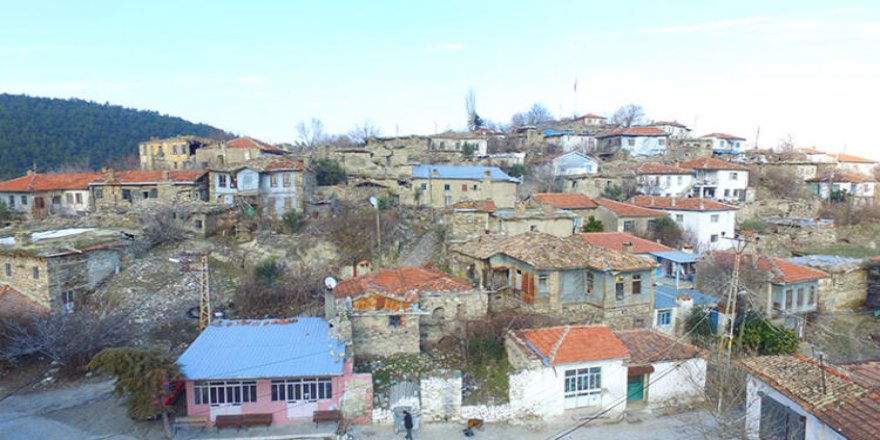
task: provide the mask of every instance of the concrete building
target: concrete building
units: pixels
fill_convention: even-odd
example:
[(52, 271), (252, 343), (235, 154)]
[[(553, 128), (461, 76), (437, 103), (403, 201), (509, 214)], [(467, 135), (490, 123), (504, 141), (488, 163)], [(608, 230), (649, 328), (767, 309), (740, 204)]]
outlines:
[(798, 354), (793, 355), (752, 357), (738, 361), (748, 374), (745, 400), (746, 406), (745, 420), (748, 439), (870, 440), (876, 439), (880, 428), (880, 395), (875, 391), (880, 384), (880, 362), (872, 362), (835, 366)]
[(439, 165), (420, 165), (412, 168), (412, 184), (413, 190), (411, 196), (401, 202), (408, 205), (422, 206), (438, 208), (448, 207), (463, 201), (492, 200), (498, 208), (511, 208), (515, 207), (517, 185), (519, 180), (508, 175), (496, 167)]
[(680, 168), (690, 169), (695, 172), (695, 178), (693, 190), (694, 197), (720, 201), (739, 202), (748, 200), (749, 169), (744, 166), (713, 158), (702, 158), (678, 164)]
[(740, 154), (745, 146), (746, 139), (741, 137), (722, 133), (711, 133), (700, 137), (704, 139), (710, 140), (712, 144), (712, 149), (715, 154)]
[(682, 198), (668, 197), (638, 196), (632, 199), (633, 204), (643, 208), (659, 210), (668, 214), (679, 226), (686, 233), (692, 234), (693, 238), (697, 241), (697, 247), (699, 251), (722, 249), (727, 249), (732, 246), (732, 242), (723, 238), (728, 237), (733, 237), (735, 228), (737, 207), (699, 198)]
[(689, 138), (692, 130), (685, 125), (676, 121), (657, 121), (650, 124), (650, 126), (660, 129), (667, 133), (672, 138), (678, 139), (683, 138)]
[(145, 170), (178, 170), (199, 168), (196, 159), (196, 151), (214, 142), (210, 139), (194, 136), (177, 136), (169, 138), (161, 139), (153, 138), (148, 141), (140, 142), (138, 146), (140, 169)]
[(641, 194), (648, 195), (671, 197), (686, 197), (690, 195), (694, 187), (696, 174), (694, 170), (661, 164), (650, 163), (639, 166), (636, 169), (638, 189)]
[(235, 419), (265, 419), (273, 424), (312, 423), (315, 411), (339, 410), (346, 420), (369, 422), (372, 408), (372, 375), (353, 373), (353, 361), (347, 354), (345, 344), (334, 334), (334, 330), (322, 318), (299, 317), (286, 319), (240, 320), (220, 320), (207, 327), (177, 360), (185, 380), (186, 412), (189, 417), (203, 417), (212, 427), (220, 416)]
[(272, 218), (281, 218), (288, 210), (303, 212), (307, 193), (314, 184), (313, 174), (299, 161), (273, 155), (213, 168), (210, 173), (210, 201), (232, 205), (242, 200), (264, 216)]
[(598, 149), (604, 154), (613, 154), (621, 150), (626, 151), (633, 156), (654, 156), (664, 154), (666, 151), (669, 134), (659, 128), (653, 127), (627, 127), (615, 129), (600, 133), (596, 137), (598, 144)]
[(253, 138), (247, 137), (240, 137), (238, 138), (213, 144), (203, 148), (196, 150), (195, 159), (199, 169), (210, 169), (244, 162), (263, 157), (277, 157), (289, 154), (287, 150), (275, 146)]
[(620, 202), (603, 198), (598, 198), (594, 200), (598, 206), (596, 213), (596, 217), (603, 222), (604, 231), (613, 232), (643, 233), (652, 229), (656, 220), (667, 215), (665, 212), (653, 209), (644, 208), (630, 203)]
[(549, 163), (552, 168), (554, 176), (567, 177), (579, 176), (596, 174), (599, 170), (599, 162), (598, 160), (579, 151), (571, 151), (552, 158)]
[(0, 182), (0, 200), (10, 209), (28, 219), (34, 218), (39, 219), (55, 215), (67, 216), (82, 215), (92, 210), (92, 202), (88, 183), (101, 177), (102, 173), (36, 173), (30, 170), (26, 175), (18, 178)]
[(878, 165), (877, 161), (856, 156), (847, 154), (838, 153), (836, 154), (828, 154), (832, 162), (836, 164), (836, 168), (841, 170), (870, 176), (874, 176), (874, 170)]
[(872, 177), (847, 171), (841, 171), (807, 179), (806, 182), (810, 192), (827, 201), (831, 198), (845, 197), (849, 198), (854, 205), (873, 205), (875, 198), (875, 187), (876, 183)]
[(195, 201), (206, 201), (208, 197), (208, 172), (204, 170), (165, 170), (117, 171), (110, 169), (89, 183), (89, 191), (96, 211), (113, 210), (126, 210), (145, 202), (157, 202), (171, 205)]

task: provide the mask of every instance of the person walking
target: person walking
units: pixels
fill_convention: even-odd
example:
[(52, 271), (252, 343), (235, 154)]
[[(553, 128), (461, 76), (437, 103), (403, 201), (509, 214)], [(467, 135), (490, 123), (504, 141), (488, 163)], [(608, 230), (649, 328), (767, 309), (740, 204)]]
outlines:
[(413, 440), (412, 432), (413, 426), (413, 420), (412, 416), (409, 411), (404, 411), (404, 426), (406, 430), (406, 434), (405, 439), (408, 440)]

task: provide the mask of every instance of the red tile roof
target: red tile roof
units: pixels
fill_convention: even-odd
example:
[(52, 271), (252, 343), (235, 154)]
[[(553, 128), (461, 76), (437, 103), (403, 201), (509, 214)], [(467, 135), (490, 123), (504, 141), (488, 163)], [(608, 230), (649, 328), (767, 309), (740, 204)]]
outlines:
[(802, 148), (797, 149), (806, 154), (825, 154), (824, 152), (814, 148), (810, 147), (806, 147)]
[(428, 292), (464, 292), (476, 289), (470, 283), (434, 269), (423, 267), (400, 267), (402, 268), (387, 269), (342, 281), (334, 290), (334, 297), (339, 298), (350, 297), (354, 298), (369, 293), (376, 293), (399, 298), (405, 298), (423, 291)]
[(571, 325), (545, 328), (516, 330), (510, 333), (519, 348), (532, 357), (538, 357), (553, 365), (559, 365), (573, 363), (626, 358), (631, 355), (623, 344), (606, 325)]
[(601, 119), (603, 120), (608, 118), (602, 116), (591, 113), (587, 113), (587, 114), (577, 117), (573, 120), (595, 119)]
[(99, 178), (102, 173), (62, 173), (40, 174), (38, 173), (0, 182), (0, 191), (5, 192), (20, 192), (43, 191), (66, 190), (86, 190), (90, 181)]
[(670, 126), (687, 129), (689, 128), (683, 124), (678, 122), (679, 121), (657, 121), (650, 124), (653, 126)]
[(591, 199), (585, 195), (580, 193), (537, 193), (530, 196), (536, 201), (540, 203), (547, 204), (559, 209), (589, 209), (596, 208), (597, 204)]
[(272, 153), (283, 154), (288, 153), (288, 151), (270, 144), (248, 137), (240, 137), (226, 142), (226, 148), (254, 148), (265, 152)]
[(302, 171), (306, 168), (303, 162), (285, 157), (273, 156), (265, 156), (248, 160), (248, 161), (232, 163), (212, 168), (212, 170), (227, 171), (235, 171), (248, 168), (261, 172), (272, 171), (286, 171), (290, 170), (297, 171)]
[(705, 157), (680, 163), (679, 167), (688, 169), (701, 170), (736, 170), (747, 171), (750, 169), (742, 165), (736, 164), (714, 158)]
[(703, 138), (714, 138), (732, 140), (738, 140), (745, 141), (746, 139), (741, 137), (723, 133), (716, 133), (718, 132), (700, 136)]
[(637, 237), (625, 232), (595, 232), (591, 233), (581, 233), (578, 235), (589, 244), (619, 251), (626, 251), (625, 243), (632, 243), (632, 248), (631, 253), (636, 254), (646, 254), (651, 252), (668, 251), (674, 251), (674, 249), (656, 242)]
[[(812, 268), (808, 266), (797, 264), (783, 259), (761, 255), (751, 254), (743, 254), (741, 257), (741, 264), (749, 264), (761, 271), (766, 272), (770, 274), (770, 281), (774, 283), (791, 283), (828, 278), (829, 274), (820, 270)], [(735, 252), (725, 251), (715, 251), (710, 254), (715, 260), (731, 266), (734, 264)]]
[(487, 212), (489, 213), (497, 211), (497, 207), (493, 200), (489, 199), (487, 200), (476, 200), (464, 201), (456, 202), (453, 206), (453, 210), (471, 210), (479, 212)]
[(665, 212), (641, 207), (633, 204), (621, 202), (603, 198), (599, 198), (594, 200), (599, 205), (613, 212), (619, 217), (660, 217), (668, 215)]
[(636, 173), (640, 175), (690, 175), (694, 174), (693, 170), (679, 167), (655, 163), (650, 163), (636, 167)]
[(855, 379), (868, 385), (873, 387), (880, 388), (880, 360), (872, 360), (840, 365), (843, 368), (852, 374)]
[(598, 139), (616, 136), (669, 136), (666, 132), (661, 129), (654, 127), (625, 127), (615, 129), (598, 134), (596, 137)]
[(859, 174), (841, 171), (837, 171), (832, 174), (828, 174), (807, 179), (806, 182), (816, 183), (817, 182), (827, 182), (832, 179), (836, 183), (864, 183), (875, 182), (875, 180), (871, 177)]
[(703, 353), (698, 347), (678, 340), (653, 329), (616, 330), (614, 333), (630, 353), (631, 357), (629, 361), (630, 364), (647, 364), (661, 361), (682, 360), (697, 357)]
[[(166, 173), (169, 181), (180, 183), (192, 183), (202, 178), (208, 172), (205, 170), (173, 170), (169, 171), (155, 170), (131, 170), (127, 171), (114, 171), (114, 183), (125, 184), (142, 184), (166, 181)], [(100, 177), (92, 181), (92, 183), (107, 183), (109, 178), (108, 174), (102, 172)]]
[(695, 211), (716, 211), (735, 210), (739, 209), (738, 207), (700, 198), (683, 198), (671, 197), (649, 196), (636, 196), (631, 200), (634, 205), (640, 206), (646, 208), (652, 208), (664, 210)]
[(844, 154), (829, 154), (827, 155), (835, 159), (839, 162), (863, 163), (868, 164), (873, 164), (878, 162), (873, 160), (872, 160), (852, 155)]
[(31, 313), (35, 313), (42, 314), (48, 312), (46, 308), (27, 297), (8, 285), (0, 285), (0, 316), (13, 317), (21, 317)]

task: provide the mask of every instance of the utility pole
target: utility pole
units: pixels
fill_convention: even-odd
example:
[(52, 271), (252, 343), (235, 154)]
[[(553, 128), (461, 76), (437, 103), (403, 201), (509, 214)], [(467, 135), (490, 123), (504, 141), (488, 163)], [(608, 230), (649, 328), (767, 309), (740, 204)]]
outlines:
[[(176, 263), (182, 263), (184, 273), (200, 272), (198, 281), (199, 295), (199, 319), (198, 328), (200, 333), (210, 325), (213, 317), (213, 312), (211, 304), (208, 253), (191, 253), (185, 252), (182, 259), (169, 258), (169, 261)], [(195, 269), (192, 267), (193, 257), (199, 257), (198, 264), (199, 268)]]

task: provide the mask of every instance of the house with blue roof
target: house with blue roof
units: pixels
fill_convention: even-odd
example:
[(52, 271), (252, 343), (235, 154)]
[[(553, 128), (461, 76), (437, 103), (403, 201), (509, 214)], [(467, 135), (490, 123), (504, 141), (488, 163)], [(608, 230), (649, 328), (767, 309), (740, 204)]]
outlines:
[(362, 406), (353, 414), (340, 406), (342, 401), (371, 401), (372, 379), (370, 374), (354, 374), (352, 360), (346, 353), (346, 345), (334, 335), (327, 321), (321, 318), (301, 317), (285, 319), (242, 320), (216, 320), (203, 331), (177, 361), (186, 382), (186, 404), (188, 416), (205, 417), (212, 426), (218, 416), (251, 416), (271, 418), (273, 424), (311, 423), (315, 411), (339, 410), (350, 419), (366, 418)]
[(452, 207), (455, 203), (467, 201), (492, 200), (498, 208), (513, 208), (517, 199), (517, 186), (520, 180), (510, 176), (497, 167), (485, 166), (439, 165), (426, 164), (412, 167), (412, 190), (411, 197), (408, 201), (410, 205), (421, 207), (441, 208)]
[(683, 331), (684, 324), (694, 307), (703, 307), (710, 310), (709, 318), (713, 328), (717, 328), (719, 321), (719, 311), (717, 307), (719, 303), (719, 298), (693, 289), (676, 288), (675, 286), (663, 284), (655, 285), (654, 308), (654, 316), (653, 327), (665, 333), (673, 335), (680, 335)]

